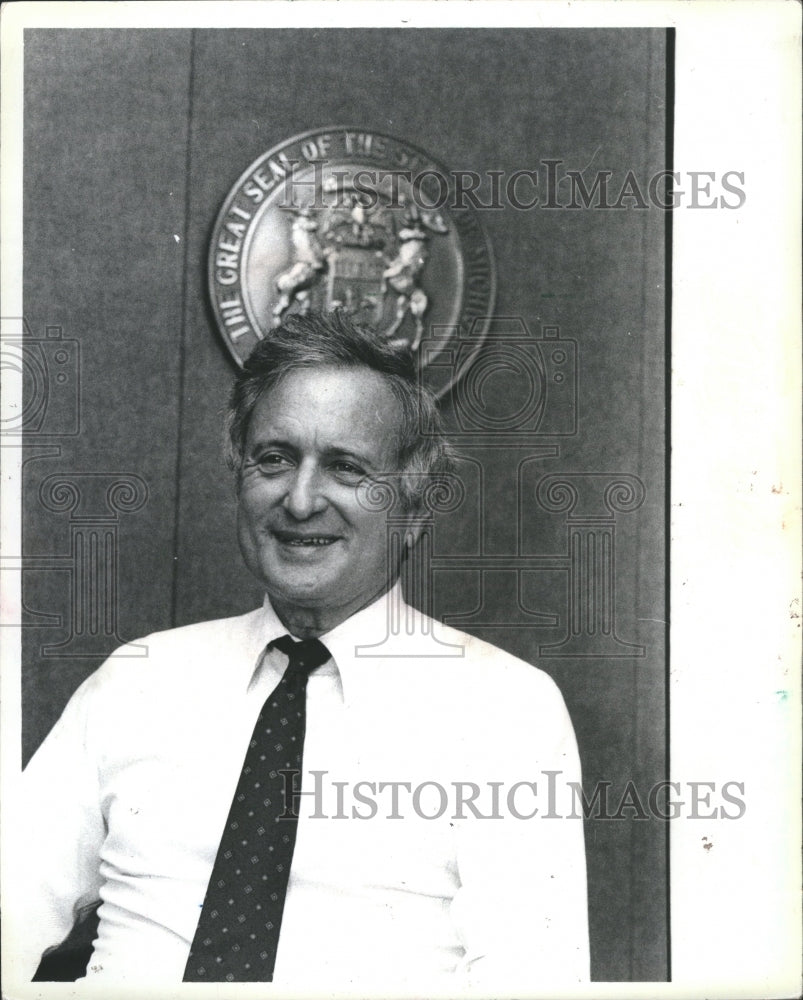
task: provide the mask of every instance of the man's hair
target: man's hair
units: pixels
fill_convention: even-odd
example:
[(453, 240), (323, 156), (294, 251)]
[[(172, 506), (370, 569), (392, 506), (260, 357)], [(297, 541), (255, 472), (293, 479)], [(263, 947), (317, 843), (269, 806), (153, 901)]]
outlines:
[(453, 470), (453, 459), (443, 431), (434, 395), (419, 381), (415, 357), (407, 347), (392, 343), (370, 329), (355, 324), (341, 311), (329, 313), (291, 314), (255, 347), (238, 374), (231, 392), (227, 417), (227, 461), (239, 479), (251, 415), (259, 399), (291, 372), (319, 367), (366, 368), (381, 375), (400, 403), (401, 419), (398, 434), (398, 469), (381, 471), (400, 473), (399, 488), (401, 502), (408, 511), (420, 507), (424, 494), (438, 477)]

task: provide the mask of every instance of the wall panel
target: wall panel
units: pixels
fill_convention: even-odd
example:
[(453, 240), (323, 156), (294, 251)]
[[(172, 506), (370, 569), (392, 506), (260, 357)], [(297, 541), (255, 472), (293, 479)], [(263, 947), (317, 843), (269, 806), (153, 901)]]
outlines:
[[(63, 339), (77, 341), (76, 369), (80, 370), (80, 435), (69, 437), (50, 436), (58, 428), (47, 422), (26, 441), (24, 554), (45, 565), (25, 572), (25, 601), (30, 610), (62, 616), (62, 626), (24, 629), (24, 755), (27, 759), (52, 725), (72, 690), (117, 645), (112, 637), (74, 644), (45, 656), (41, 647), (62, 644), (69, 636), (71, 593), (77, 584), (68, 557), (75, 517), (114, 518), (102, 495), (113, 473), (134, 473), (147, 487), (147, 499), (135, 513), (117, 515), (119, 638), (127, 640), (170, 624), (173, 581), (172, 550), (175, 518), (179, 357), (184, 259), (186, 149), (190, 43), (189, 32), (53, 31), (25, 32), (24, 311), (33, 338), (47, 341), (47, 327), (61, 328)], [(80, 509), (58, 513), (44, 507), (38, 496), (41, 482), (58, 473), (74, 484), (82, 496)], [(53, 413), (60, 413), (52, 342), (43, 348), (49, 359)]]

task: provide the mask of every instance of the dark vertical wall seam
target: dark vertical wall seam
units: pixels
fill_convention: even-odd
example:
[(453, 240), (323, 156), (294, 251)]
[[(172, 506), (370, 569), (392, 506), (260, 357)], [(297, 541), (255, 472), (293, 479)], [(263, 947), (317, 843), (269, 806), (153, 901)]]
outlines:
[(172, 573), (170, 619), (171, 628), (177, 625), (177, 600), (179, 576), (179, 556), (181, 493), (182, 484), (181, 477), (186, 356), (188, 292), (190, 211), (194, 84), (196, 29), (191, 29), (190, 35), (188, 81), (187, 126), (184, 178), (184, 222), (182, 234), (183, 246), (181, 299), (181, 326), (179, 339), (178, 392), (175, 465), (174, 480), (175, 484), (172, 550)]

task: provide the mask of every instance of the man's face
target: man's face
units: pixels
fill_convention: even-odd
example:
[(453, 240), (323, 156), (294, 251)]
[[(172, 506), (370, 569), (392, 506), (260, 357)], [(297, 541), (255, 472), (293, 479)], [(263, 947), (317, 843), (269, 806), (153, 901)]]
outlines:
[(365, 508), (365, 477), (397, 470), (400, 405), (384, 378), (367, 368), (322, 368), (292, 371), (280, 383), (264, 393), (254, 409), (249, 423), (239, 490), (238, 529), (240, 546), (247, 566), (264, 586), (278, 611), (301, 608), (324, 612), (327, 616), (341, 621), (369, 602), (387, 587), (389, 578), (386, 513)]

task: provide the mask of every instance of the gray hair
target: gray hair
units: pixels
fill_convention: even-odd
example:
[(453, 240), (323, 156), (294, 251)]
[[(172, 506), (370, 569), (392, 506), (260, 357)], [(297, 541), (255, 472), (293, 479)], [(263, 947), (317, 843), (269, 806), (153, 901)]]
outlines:
[(400, 475), (399, 489), (401, 502), (408, 511), (420, 508), (426, 492), (439, 478), (453, 470), (453, 459), (443, 431), (435, 397), (419, 380), (415, 358), (409, 348), (392, 343), (370, 329), (353, 323), (343, 312), (291, 314), (255, 347), (238, 374), (230, 394), (227, 418), (227, 461), (239, 479), (251, 415), (261, 396), (275, 386), (290, 372), (315, 367), (367, 368), (381, 375), (399, 402), (402, 416), (398, 434), (398, 471)]

